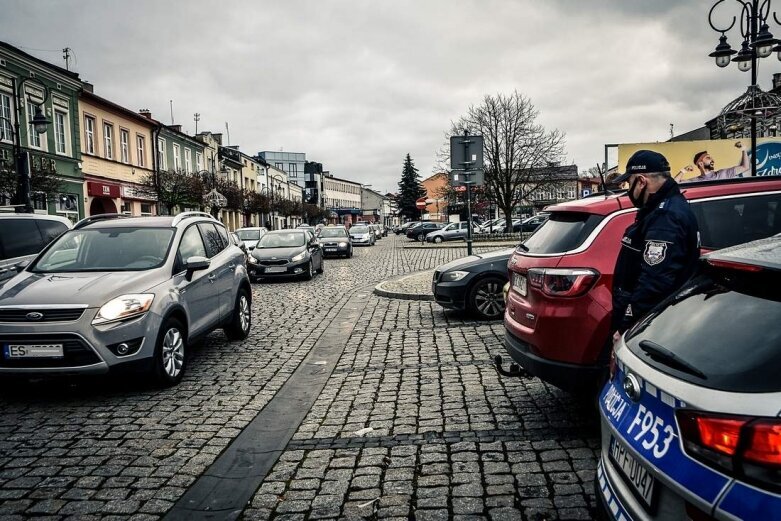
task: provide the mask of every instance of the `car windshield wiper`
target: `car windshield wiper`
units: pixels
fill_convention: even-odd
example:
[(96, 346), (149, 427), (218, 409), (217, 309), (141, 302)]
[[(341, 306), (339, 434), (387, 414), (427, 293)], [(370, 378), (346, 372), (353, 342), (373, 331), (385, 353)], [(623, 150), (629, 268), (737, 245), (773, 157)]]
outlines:
[(528, 252), (529, 250), (527, 246), (523, 243), (519, 243), (517, 247), (517, 248), (522, 250), (523, 251)]
[(670, 350), (649, 340), (644, 340), (639, 343), (640, 348), (648, 355), (655, 360), (668, 366), (681, 371), (698, 377), (704, 380), (707, 379), (706, 375), (687, 362), (680, 358)]

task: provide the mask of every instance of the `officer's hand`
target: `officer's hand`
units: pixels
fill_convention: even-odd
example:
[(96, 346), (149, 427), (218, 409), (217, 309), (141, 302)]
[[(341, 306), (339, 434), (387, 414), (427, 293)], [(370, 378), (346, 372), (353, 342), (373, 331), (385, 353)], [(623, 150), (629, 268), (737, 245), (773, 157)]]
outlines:
[(619, 331), (615, 331), (613, 337), (613, 341), (614, 345), (619, 341), (621, 337), (621, 333)]

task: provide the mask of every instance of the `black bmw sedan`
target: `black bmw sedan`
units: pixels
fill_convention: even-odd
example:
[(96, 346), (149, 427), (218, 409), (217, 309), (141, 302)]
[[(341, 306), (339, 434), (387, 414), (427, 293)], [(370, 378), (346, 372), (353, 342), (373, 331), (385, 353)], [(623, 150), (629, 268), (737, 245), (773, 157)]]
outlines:
[(248, 267), (249, 275), (252, 280), (261, 280), (265, 278), (278, 277), (300, 276), (307, 280), (311, 280), (316, 272), (323, 273), (323, 250), (319, 242), (310, 231), (297, 230), (278, 230), (269, 232), (262, 237), (248, 258)]
[(514, 249), (506, 249), (483, 254), (468, 256), (437, 267), (432, 282), (432, 290), (437, 303), (448, 309), (462, 310), (480, 319), (489, 320), (502, 318), (505, 307), (502, 290), (508, 279), (508, 270), (507, 265)]

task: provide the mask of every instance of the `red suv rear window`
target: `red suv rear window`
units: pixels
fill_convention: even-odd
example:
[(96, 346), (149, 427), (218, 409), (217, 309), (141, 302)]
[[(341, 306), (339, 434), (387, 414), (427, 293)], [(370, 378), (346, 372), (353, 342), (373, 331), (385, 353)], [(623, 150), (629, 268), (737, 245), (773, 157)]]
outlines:
[(583, 244), (586, 239), (602, 220), (605, 216), (581, 212), (554, 212), (546, 222), (528, 239), (524, 242), (525, 252), (536, 254), (552, 254), (563, 253), (574, 250)]

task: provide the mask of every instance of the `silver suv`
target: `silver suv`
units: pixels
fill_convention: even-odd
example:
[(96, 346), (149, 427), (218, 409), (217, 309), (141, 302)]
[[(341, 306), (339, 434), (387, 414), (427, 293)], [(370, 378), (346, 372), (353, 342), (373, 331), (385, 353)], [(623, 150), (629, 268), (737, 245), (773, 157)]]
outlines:
[(0, 287), (0, 373), (31, 375), (59, 373), (101, 373), (121, 369), (143, 370), (162, 385), (174, 385), (181, 380), (187, 365), (188, 345), (220, 326), (231, 341), (247, 338), (251, 322), (251, 291), (243, 252), (230, 241), (226, 228), (207, 213), (187, 212), (176, 216), (128, 218), (115, 215), (103, 215), (84, 219), (52, 243), (13, 278)]

